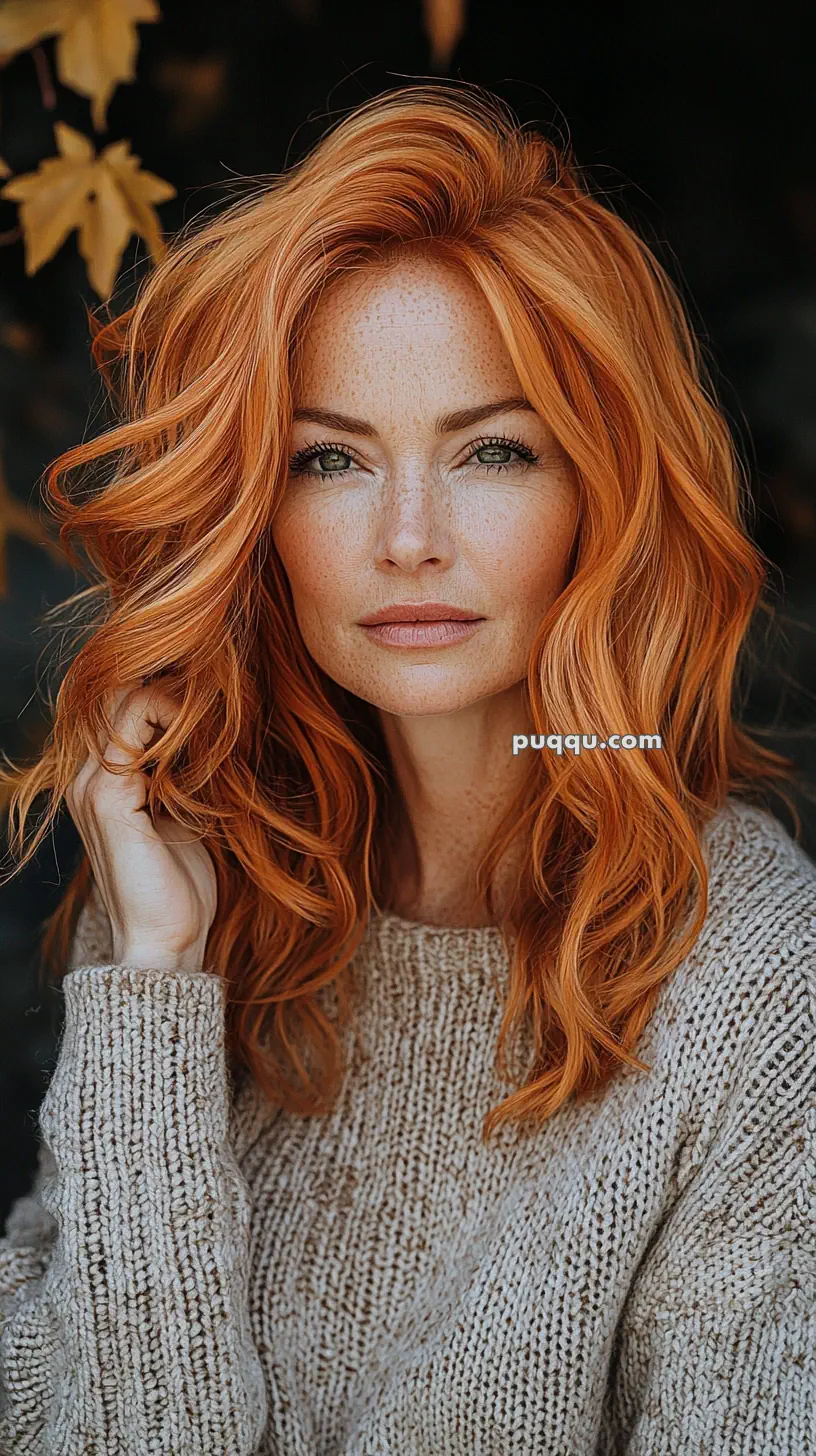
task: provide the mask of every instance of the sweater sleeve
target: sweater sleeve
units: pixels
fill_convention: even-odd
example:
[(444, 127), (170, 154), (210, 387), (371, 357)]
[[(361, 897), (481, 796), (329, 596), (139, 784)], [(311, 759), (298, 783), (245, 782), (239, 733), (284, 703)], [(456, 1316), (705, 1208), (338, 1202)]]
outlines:
[(229, 1141), (229, 1083), (224, 1041), (224, 982), (206, 972), (177, 973), (90, 963), (73, 969), (64, 977), (65, 1022), (57, 1063), (39, 1113), (42, 1147), (33, 1194), (14, 1205), (0, 1249), (0, 1448), (5, 1456), (140, 1456), (173, 1451), (175, 1456), (247, 1456), (257, 1451), (267, 1419), (264, 1377), (248, 1326), (249, 1194)]
[(750, 997), (743, 1008), (752, 1024), (746, 1053), (721, 1058), (722, 1044), (713, 1056), (725, 1103), (705, 1155), (654, 1241), (630, 1292), (614, 1356), (601, 1450), (605, 1456), (735, 1456), (760, 1451), (765, 1456), (795, 1456), (810, 1449), (816, 1424), (816, 1018), (814, 1014), (814, 961), (810, 938), (805, 953), (793, 951), (789, 971), (777, 983), (776, 994), (752, 1014)]

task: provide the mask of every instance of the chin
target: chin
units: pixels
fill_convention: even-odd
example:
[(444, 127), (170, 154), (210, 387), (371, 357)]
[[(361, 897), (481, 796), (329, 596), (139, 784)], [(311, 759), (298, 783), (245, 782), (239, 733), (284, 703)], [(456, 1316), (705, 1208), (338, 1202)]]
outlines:
[(506, 681), (492, 681), (477, 671), (472, 673), (430, 664), (416, 665), (387, 672), (381, 669), (377, 674), (361, 674), (356, 680), (344, 683), (354, 694), (384, 712), (397, 716), (407, 717), (451, 714), (468, 708), (483, 699), (506, 690), (509, 685)]

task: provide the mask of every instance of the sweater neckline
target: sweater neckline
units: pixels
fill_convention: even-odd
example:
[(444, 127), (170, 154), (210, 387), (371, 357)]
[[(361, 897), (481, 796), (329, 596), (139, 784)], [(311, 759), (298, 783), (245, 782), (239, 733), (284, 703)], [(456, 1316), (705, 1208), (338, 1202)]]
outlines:
[(372, 911), (368, 925), (369, 932), (379, 943), (382, 948), (402, 951), (410, 949), (431, 952), (460, 949), (471, 954), (481, 951), (502, 950), (505, 944), (504, 934), (500, 925), (472, 926), (450, 926), (412, 920), (390, 911)]
[(509, 965), (508, 949), (501, 926), (456, 927), (413, 921), (390, 911), (371, 911), (360, 953), (366, 977), (371, 973), (377, 988), (375, 995), (385, 995), (387, 1004), (397, 1004), (407, 995), (410, 1005), (422, 996), (432, 1018), (434, 1006), (446, 1005), (451, 994), (459, 994), (467, 985), (476, 994), (487, 978), (506, 978)]
[(501, 935), (501, 928), (495, 924), (480, 926), (455, 926), (444, 924), (438, 924), (410, 919), (391, 911), (380, 911), (372, 913), (372, 919), (384, 925), (407, 933), (428, 934), (469, 934), (489, 932)]

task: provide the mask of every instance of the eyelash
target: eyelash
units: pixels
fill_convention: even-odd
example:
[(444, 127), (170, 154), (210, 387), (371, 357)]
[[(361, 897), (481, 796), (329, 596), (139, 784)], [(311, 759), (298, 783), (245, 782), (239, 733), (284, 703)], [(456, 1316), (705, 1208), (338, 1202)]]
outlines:
[[(330, 479), (337, 475), (349, 473), (348, 471), (309, 471), (305, 468), (311, 460), (315, 459), (325, 452), (332, 451), (348, 455), (353, 460), (353, 452), (347, 447), (336, 442), (320, 442), (296, 452), (289, 461), (289, 472), (294, 475), (313, 474), (323, 479)], [(518, 438), (498, 437), (478, 437), (473, 443), (473, 453), (487, 446), (502, 446), (514, 450), (522, 457), (521, 461), (481, 463), (480, 469), (501, 471), (515, 468), (521, 464), (527, 465), (536, 463), (540, 457)]]

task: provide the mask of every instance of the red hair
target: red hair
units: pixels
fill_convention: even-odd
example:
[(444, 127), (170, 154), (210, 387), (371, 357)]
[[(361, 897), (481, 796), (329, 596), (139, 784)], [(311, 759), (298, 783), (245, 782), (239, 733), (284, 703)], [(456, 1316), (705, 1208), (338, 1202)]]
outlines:
[[(530, 778), (479, 869), (478, 886), (488, 906), (495, 866), (518, 834), (526, 844), (526, 866), (503, 920), (511, 971), (495, 1066), (507, 1077), (507, 1040), (524, 1023), (534, 1034), (535, 1062), (520, 1086), (484, 1117), (485, 1139), (503, 1122), (545, 1121), (573, 1092), (582, 1096), (605, 1084), (621, 1061), (649, 1070), (632, 1052), (662, 984), (695, 942), (706, 916), (707, 880), (700, 830), (734, 790), (748, 795), (792, 775), (789, 760), (755, 743), (732, 717), (738, 661), (765, 583), (765, 562), (745, 531), (746, 480), (675, 288), (643, 240), (586, 187), (569, 151), (520, 126), (503, 102), (477, 88), (431, 82), (373, 97), (331, 128), (306, 159), (175, 240), (126, 313), (96, 327), (94, 358), (121, 397), (121, 423), (60, 456), (46, 475), (46, 496), (73, 564), (78, 539), (97, 579), (65, 605), (96, 604), (57, 695), (52, 730), (38, 762), (9, 774), (11, 845), (19, 855), (33, 798), (48, 790), (48, 808), (22, 863), (36, 851), (82, 761), (110, 731), (103, 704), (115, 687), (161, 679), (183, 704), (171, 729), (136, 762), (152, 769), (148, 799), (201, 834), (217, 868), (218, 906), (205, 963), (227, 968), (227, 1048), (273, 1103), (305, 1115), (330, 1109), (343, 1072), (339, 1033), (351, 1006), (352, 964), (370, 909), (388, 907), (392, 882), (388, 848), (402, 810), (375, 710), (333, 684), (305, 651), (269, 526), (284, 486), (301, 335), (327, 284), (352, 269), (382, 265), (419, 248), (465, 271), (490, 303), (525, 392), (573, 461), (580, 492), (578, 553), (571, 581), (541, 622), (527, 680), (532, 731), (661, 733), (663, 750), (530, 756)], [(92, 878), (85, 856), (43, 935), (44, 966), (60, 976)], [(106, 460), (111, 467), (91, 491), (67, 490), (73, 471)], [(319, 992), (330, 983), (338, 994), (338, 1016), (327, 1016)]]

